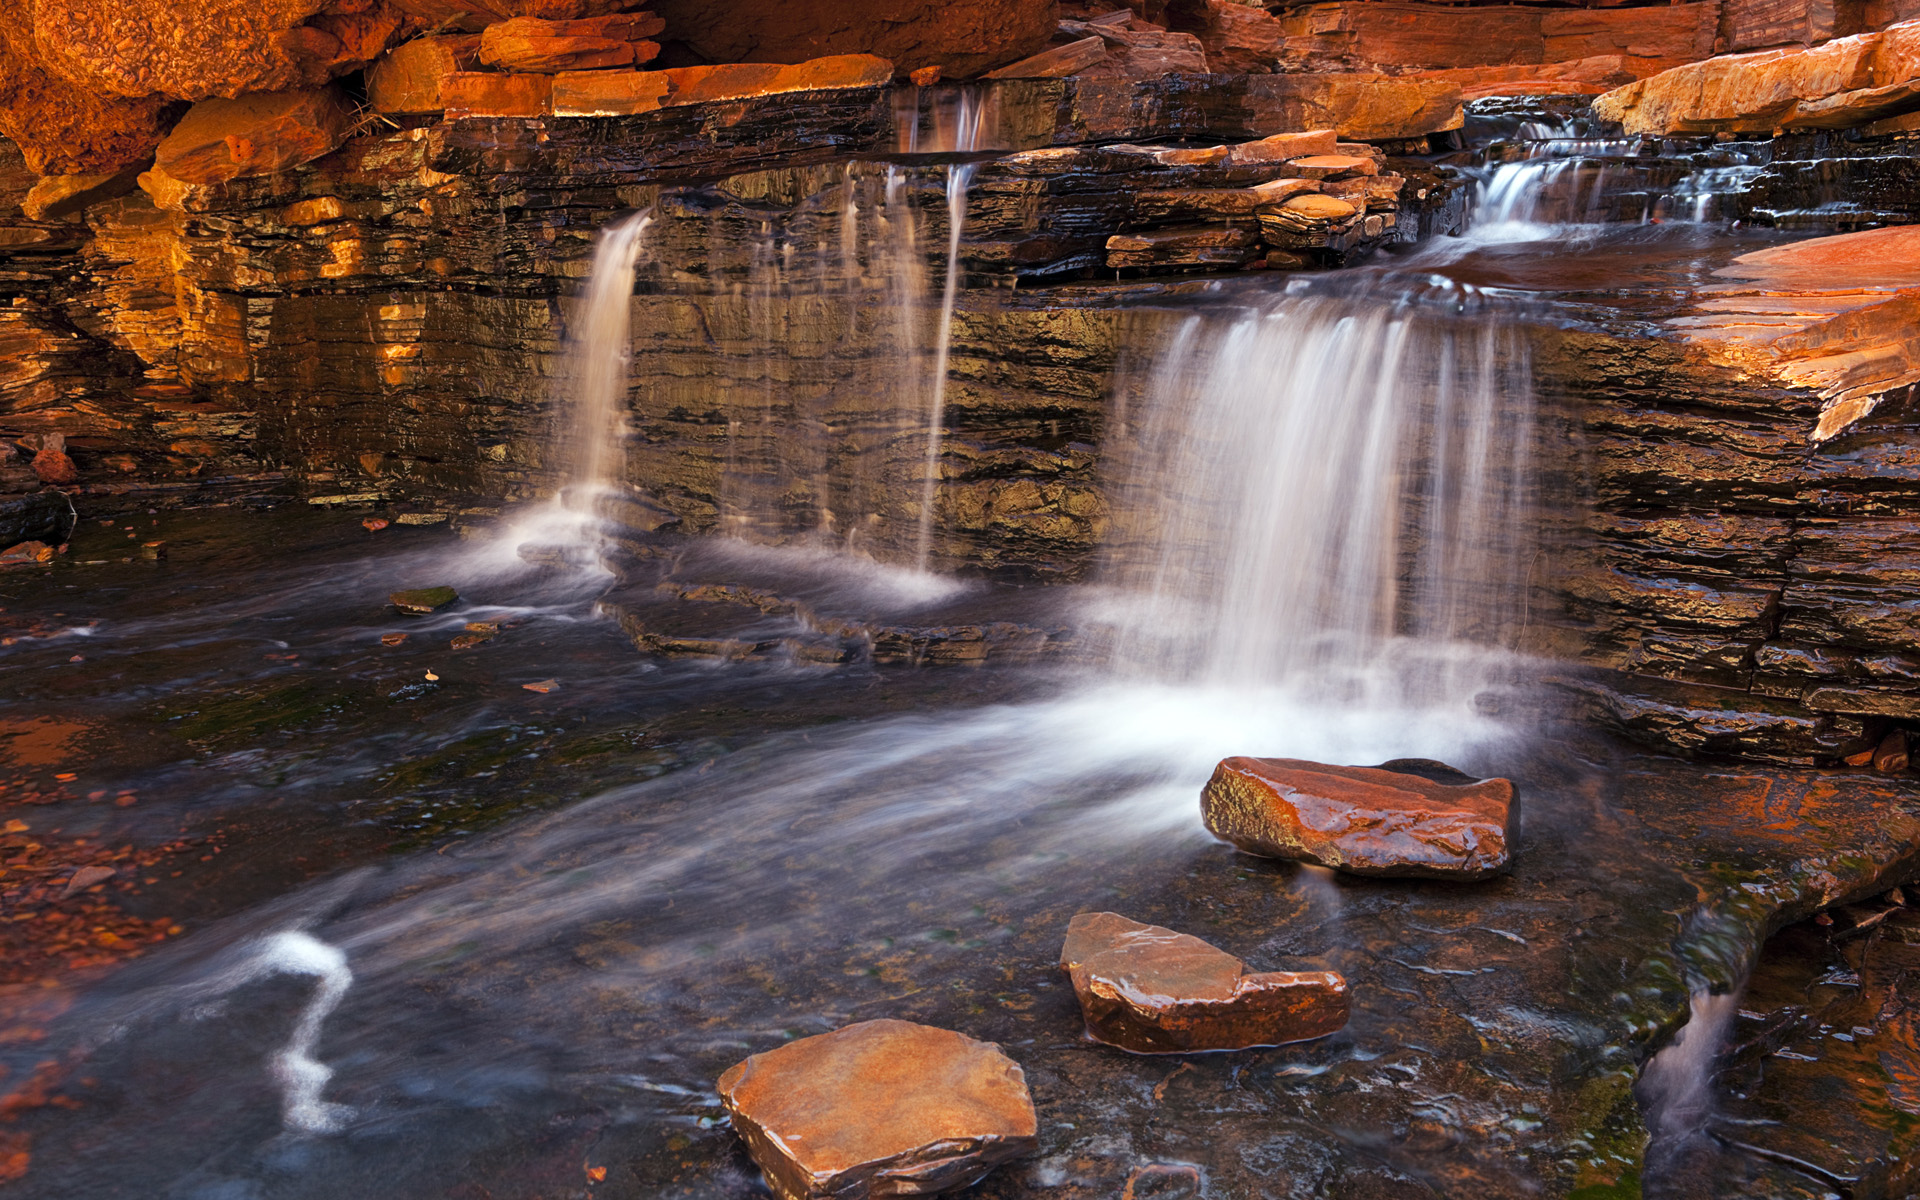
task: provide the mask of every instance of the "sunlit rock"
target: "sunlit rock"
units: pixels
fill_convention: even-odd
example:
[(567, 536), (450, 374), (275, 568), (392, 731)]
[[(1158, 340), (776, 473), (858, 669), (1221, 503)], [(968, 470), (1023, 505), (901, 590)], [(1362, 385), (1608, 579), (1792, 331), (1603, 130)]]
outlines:
[(173, 179), (192, 185), (206, 185), (279, 171), (325, 155), (341, 143), (353, 121), (343, 97), (334, 87), (302, 91), (246, 94), (236, 99), (213, 98), (197, 103), (159, 145), (155, 167)]
[(528, 117), (551, 113), (556, 76), (548, 74), (523, 73), (459, 72), (447, 77), (443, 84), (442, 95), (448, 120), (470, 117)]
[(1241, 961), (1199, 939), (1111, 913), (1081, 913), (1071, 920), (1059, 963), (1069, 974), (1091, 1038), (1137, 1053), (1176, 1053), (1276, 1045), (1327, 1036), (1347, 1024), (1350, 1004), (1345, 978), (1335, 971), (1247, 973)]
[(569, 21), (551, 21), (528, 17), (490, 24), (482, 33), (479, 54), (481, 63), (508, 71), (551, 72), (627, 66), (651, 61), (659, 52), (659, 44), (647, 39), (664, 29), (664, 22), (650, 13), (613, 15)]
[(129, 193), (137, 188), (138, 168), (129, 168), (121, 171), (101, 174), (55, 175), (43, 178), (32, 188), (22, 202), (22, 210), (29, 219), (39, 221), (54, 220), (80, 212), (91, 206)]
[(999, 1164), (1031, 1152), (1037, 1144), (1037, 1118), (1021, 1067), (991, 1045), (956, 1032), (885, 1018), (861, 1023), (751, 1056), (726, 1071), (717, 1089), (734, 1126), (775, 1194), (785, 1200), (857, 1200), (868, 1197), (929, 1194), (967, 1186)]
[(1209, 831), (1249, 854), (1303, 860), (1361, 875), (1479, 878), (1502, 872), (1509, 865), (1512, 822), (1517, 812), (1513, 784), (1502, 778), (1462, 784), (1438, 783), (1418, 775), (1380, 768), (1325, 765), (1302, 760), (1235, 757), (1222, 761), (1201, 795), (1202, 816)]
[(552, 108), (556, 116), (624, 116), (657, 110), (663, 105), (671, 89), (667, 71), (564, 71), (553, 77)]
[(368, 72), (368, 101), (376, 111), (396, 115), (421, 115), (442, 112), (446, 105), (441, 91), (448, 77), (456, 73), (477, 67), (480, 43), (479, 35), (442, 35), (417, 38), (398, 47), (380, 59)]

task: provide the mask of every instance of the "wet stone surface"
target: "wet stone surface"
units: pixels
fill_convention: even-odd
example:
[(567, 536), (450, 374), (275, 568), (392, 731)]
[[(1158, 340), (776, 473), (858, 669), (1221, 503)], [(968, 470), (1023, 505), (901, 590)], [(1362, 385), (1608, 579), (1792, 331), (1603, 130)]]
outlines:
[[(1194, 797), (1223, 753), (1300, 753), (1301, 713), (1193, 691), (1175, 698), (1199, 715), (1169, 732), (1165, 695), (1018, 670), (943, 672), (650, 664), (578, 594), (512, 597), (452, 570), (468, 548), (430, 530), (368, 532), (339, 516), (261, 527), (230, 517), (176, 517), (131, 531), (177, 548), (167, 561), (133, 560), (123, 527), (88, 526), (65, 561), (0, 578), (6, 648), (4, 822), (21, 819), (44, 852), (79, 836), (158, 849), (191, 829), (223, 837), (121, 887), (120, 874), (76, 893), (183, 926), (108, 974), (48, 958), (45, 986), (9, 991), (0, 1054), (9, 1092), (54, 1063), (0, 1129), (31, 1161), (7, 1195), (518, 1198), (578, 1194), (708, 1198), (765, 1195), (713, 1085), (740, 1059), (863, 1020), (907, 1019), (997, 1043), (1023, 1067), (1038, 1112), (1037, 1150), (979, 1183), (978, 1197), (1345, 1197), (1632, 1195), (1642, 1177), (1647, 1130), (1633, 1088), (1640, 1066), (1687, 1017), (1692, 992), (1735, 987), (1768, 931), (1824, 906), (1876, 897), (1920, 866), (1920, 795), (1873, 770), (1720, 769), (1628, 754), (1566, 730), (1462, 767), (1509, 774), (1529, 805), (1508, 874), (1477, 882), (1359, 878), (1242, 854), (1203, 833)], [(1073, 916), (1103, 909), (1201, 937), (1261, 971), (1339, 971), (1352, 984), (1352, 1019), (1325, 1039), (1236, 1053), (1144, 1058), (1088, 1041), (1058, 953)], [(351, 1110), (336, 1135), (287, 1135), (266, 1061), (284, 1047), (316, 991), (311, 977), (245, 974), (262, 936), (294, 928), (341, 950), (353, 974), (313, 1051), (333, 1072), (323, 1098)], [(452, 581), (467, 601), (433, 617), (400, 619), (383, 605), (397, 578)], [(1746, 1196), (1808, 1196), (1806, 1173), (1757, 1157)], [(1856, 1195), (1887, 1194), (1893, 1150), (1851, 1150)], [(1322, 751), (1379, 762), (1404, 730)], [(467, 652), (446, 645), (469, 622), (500, 620), (499, 636)]]

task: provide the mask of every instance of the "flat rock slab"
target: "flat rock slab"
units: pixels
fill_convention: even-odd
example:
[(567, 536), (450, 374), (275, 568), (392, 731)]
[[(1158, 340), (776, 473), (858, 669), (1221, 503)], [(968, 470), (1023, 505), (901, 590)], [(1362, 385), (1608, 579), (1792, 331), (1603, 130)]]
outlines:
[(1460, 784), (1439, 783), (1419, 775), (1375, 767), (1334, 766), (1301, 760), (1234, 757), (1222, 761), (1201, 795), (1202, 815), (1208, 831), (1246, 852), (1262, 856), (1307, 861), (1359, 875), (1476, 879), (1498, 874), (1508, 867), (1511, 823), (1517, 812), (1513, 785), (1503, 778)]
[(1346, 1026), (1350, 1008), (1346, 979), (1331, 971), (1247, 973), (1242, 961), (1198, 938), (1107, 912), (1077, 914), (1070, 923), (1059, 963), (1068, 973), (1081, 1006), (1089, 1037), (1137, 1053), (1174, 1053), (1274, 1046), (1326, 1036)]
[(454, 603), (458, 598), (456, 590), (448, 585), (425, 588), (399, 590), (389, 594), (389, 601), (403, 613), (422, 615), (430, 613)]
[(860, 1023), (751, 1056), (728, 1070), (718, 1081), (721, 1100), (772, 1190), (784, 1200), (930, 1194), (972, 1184), (998, 1164), (1031, 1152), (1037, 1144), (1037, 1117), (1021, 1068), (995, 1046), (955, 1032), (903, 1021), (883, 1019)]

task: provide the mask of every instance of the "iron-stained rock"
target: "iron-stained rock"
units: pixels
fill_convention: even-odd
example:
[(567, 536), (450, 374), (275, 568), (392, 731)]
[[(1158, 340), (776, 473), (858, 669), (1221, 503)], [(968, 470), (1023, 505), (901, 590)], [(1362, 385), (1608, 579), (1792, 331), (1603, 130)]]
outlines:
[(1250, 854), (1312, 862), (1360, 875), (1481, 879), (1505, 870), (1510, 860), (1511, 825), (1517, 811), (1513, 786), (1507, 779), (1489, 779), (1462, 785), (1437, 783), (1417, 775), (1373, 767), (1334, 766), (1301, 760), (1234, 757), (1221, 762), (1201, 795), (1202, 815), (1210, 832)]
[(1247, 973), (1241, 961), (1199, 939), (1111, 913), (1081, 913), (1071, 920), (1059, 960), (1072, 982), (1092, 1038), (1139, 1054), (1241, 1049), (1307, 1040), (1337, 1032), (1348, 1020), (1350, 1004), (1345, 978), (1335, 971)]
[(158, 146), (155, 166), (165, 175), (188, 184), (205, 185), (275, 172), (316, 159), (332, 151), (345, 137), (353, 121), (341, 93), (334, 87), (303, 91), (247, 94), (234, 99), (214, 98), (198, 102)]
[(805, 1038), (748, 1058), (723, 1073), (717, 1088), (734, 1126), (775, 1194), (785, 1200), (860, 1200), (865, 1197), (923, 1195), (970, 1185), (998, 1164), (1031, 1152), (1037, 1144), (1037, 1119), (1021, 1068), (993, 1045), (951, 1031), (884, 1018), (852, 1025), (828, 1034)]

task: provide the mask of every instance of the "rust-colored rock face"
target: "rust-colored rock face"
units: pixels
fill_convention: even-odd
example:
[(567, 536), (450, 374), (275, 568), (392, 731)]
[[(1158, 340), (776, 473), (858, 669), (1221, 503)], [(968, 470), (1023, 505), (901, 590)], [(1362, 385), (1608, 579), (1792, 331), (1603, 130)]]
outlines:
[(998, 1164), (1031, 1152), (1037, 1144), (1037, 1119), (1021, 1068), (992, 1045), (951, 1031), (895, 1020), (874, 1020), (799, 1041), (750, 1057), (731, 1068), (717, 1082), (721, 1100), (772, 1190), (783, 1200), (859, 1200), (864, 1197), (930, 1194), (968, 1185)]
[(156, 155), (156, 167), (172, 178), (188, 184), (205, 185), (277, 171), (318, 158), (339, 146), (352, 122), (344, 100), (335, 88), (253, 94), (234, 99), (209, 99), (195, 105), (160, 145)]
[(1663, 135), (1726, 132), (1768, 133), (1776, 129), (1849, 128), (1913, 108), (1920, 103), (1920, 21), (1909, 21), (1878, 32), (1838, 39), (1816, 47), (1723, 56), (1677, 67), (1606, 93), (1595, 101), (1594, 112), (1605, 119), (1619, 121), (1630, 135)]
[(660, 32), (665, 24), (657, 17), (643, 12), (569, 21), (552, 21), (535, 18), (520, 18), (491, 24), (483, 31), (479, 57), (484, 64), (511, 71), (550, 72), (618, 67), (650, 62), (659, 52), (659, 44), (645, 39)]
[(666, 41), (677, 44), (683, 62), (733, 63), (750, 62), (794, 63), (830, 55), (867, 53), (890, 59), (904, 72), (937, 65), (946, 79), (969, 78), (1042, 51), (1058, 27), (1058, 0), (981, 0), (963, 4), (940, 0), (747, 0), (719, 6), (703, 0), (667, 0), (649, 6), (666, 21)]
[(1137, 1053), (1172, 1053), (1236, 1049), (1283, 1044), (1325, 1036), (1345, 1027), (1351, 1006), (1345, 979), (1336, 972), (1246, 973), (1241, 961), (1197, 938), (1104, 912), (1079, 914), (1071, 920), (1059, 963), (1070, 977), (1084, 1014), (1089, 1037)]
[(1436, 783), (1416, 775), (1378, 768), (1325, 765), (1302, 760), (1234, 757), (1222, 761), (1201, 795), (1202, 812), (1208, 831), (1251, 854), (1312, 862), (1356, 874), (1473, 879), (1497, 874), (1508, 867), (1512, 819), (1517, 811), (1512, 783), (1501, 778), (1460, 785)]
[(378, 61), (368, 75), (368, 101), (379, 112), (400, 115), (422, 115), (440, 112), (446, 107), (441, 92), (448, 76), (478, 66), (479, 35), (442, 35), (417, 38), (398, 47)]

